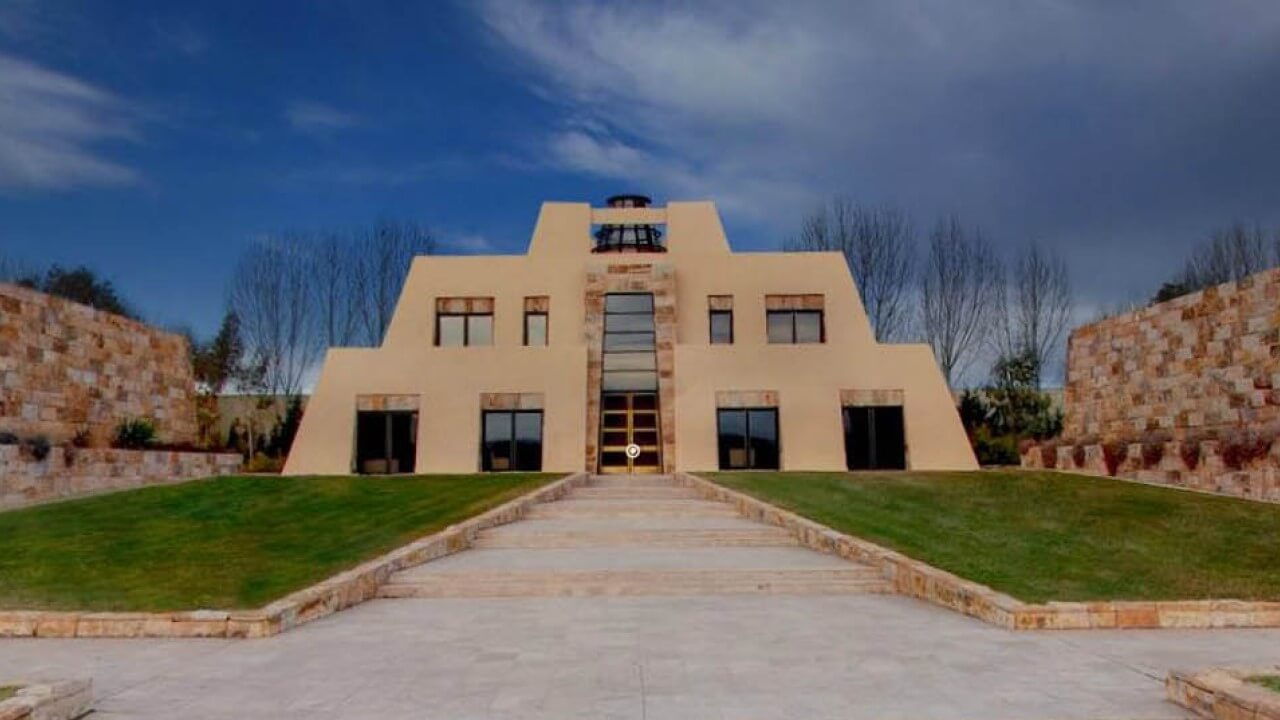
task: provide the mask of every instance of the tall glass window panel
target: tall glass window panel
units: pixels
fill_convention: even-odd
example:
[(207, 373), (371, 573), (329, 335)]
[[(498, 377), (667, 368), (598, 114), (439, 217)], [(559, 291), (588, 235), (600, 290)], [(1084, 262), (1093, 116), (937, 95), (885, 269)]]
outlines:
[(713, 344), (732, 344), (733, 340), (733, 318), (732, 311), (725, 310), (713, 311), (710, 311), (709, 324), (710, 322), (710, 342)]
[(821, 311), (796, 311), (795, 316), (795, 343), (823, 343), (823, 317)]
[(548, 344), (547, 336), (548, 334), (548, 315), (544, 313), (529, 312), (525, 314), (525, 329), (524, 333), (525, 345), (530, 346), (544, 346)]
[(467, 344), (473, 346), (487, 346), (493, 344), (493, 315), (467, 315)]
[(461, 315), (438, 315), (437, 320), (437, 345), (445, 347), (455, 347), (464, 346), (466, 339), (466, 317)]
[(483, 446), (484, 450), (482, 468), (486, 472), (505, 471), (514, 469), (513, 444), (514, 430), (513, 426), (514, 420), (511, 412), (486, 412), (484, 416), (483, 429)]
[(516, 412), (514, 421), (515, 435), (515, 469), (522, 471), (540, 471), (542, 466), (542, 412)]
[(603, 348), (607, 352), (651, 351), (656, 349), (654, 332), (640, 333), (618, 333), (606, 331), (604, 338)]
[(767, 334), (768, 342), (772, 344), (789, 344), (794, 343), (793, 320), (791, 311), (768, 311), (767, 316)]
[(776, 409), (748, 410), (748, 427), (750, 451), (749, 464), (752, 469), (778, 469), (780, 457), (779, 451), (777, 413)]
[(745, 469), (748, 465), (747, 440), (746, 428), (747, 414), (745, 410), (718, 410), (718, 438), (719, 464), (722, 469)]

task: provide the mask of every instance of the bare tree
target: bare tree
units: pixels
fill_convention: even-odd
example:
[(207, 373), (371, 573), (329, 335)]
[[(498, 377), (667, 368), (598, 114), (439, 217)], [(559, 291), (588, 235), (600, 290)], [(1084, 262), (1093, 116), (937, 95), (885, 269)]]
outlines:
[(359, 289), (357, 285), (358, 267), (360, 258), (350, 237), (334, 232), (323, 235), (312, 247), (312, 289), (320, 337), (326, 347), (347, 346), (354, 344), (361, 311)]
[(234, 272), (229, 299), (230, 308), (239, 317), (247, 354), (263, 366), (263, 389), (272, 394), (294, 395), (300, 393), (304, 374), (317, 357), (321, 346), (314, 309), (310, 258), (304, 238), (298, 234), (287, 233), (258, 241), (243, 254)]
[(1214, 232), (1192, 251), (1181, 272), (1161, 286), (1151, 301), (1161, 302), (1224, 282), (1237, 281), (1247, 276), (1280, 264), (1280, 231), (1268, 242), (1262, 226), (1255, 224), (1252, 228), (1238, 221), (1229, 226)]
[(932, 347), (948, 384), (967, 368), (989, 337), (999, 308), (1003, 285), (1003, 270), (999, 260), (977, 230), (966, 230), (954, 215), (939, 222), (930, 235), (928, 251), (921, 279), (921, 325), (927, 340)]
[(380, 220), (363, 238), (358, 250), (360, 261), (355, 264), (356, 273), (355, 282), (360, 298), (360, 316), (366, 342), (373, 347), (380, 344), (390, 321), (414, 257), (434, 252), (436, 243), (432, 233), (424, 226), (410, 222)]
[(1072, 299), (1068, 272), (1064, 261), (1057, 253), (1043, 249), (1038, 243), (1031, 243), (1022, 250), (1014, 265), (1011, 281), (1001, 296), (1003, 321), (999, 340), (1003, 357), (1025, 357), (1033, 364), (1035, 385), (1039, 388), (1046, 372), (1056, 357), (1071, 315)]
[(889, 207), (866, 207), (857, 205), (847, 198), (838, 197), (803, 220), (799, 235), (785, 244), (787, 251), (836, 251), (844, 255), (877, 339), (883, 343), (903, 337), (910, 322), (909, 304), (915, 255), (915, 236), (910, 223), (904, 213)]

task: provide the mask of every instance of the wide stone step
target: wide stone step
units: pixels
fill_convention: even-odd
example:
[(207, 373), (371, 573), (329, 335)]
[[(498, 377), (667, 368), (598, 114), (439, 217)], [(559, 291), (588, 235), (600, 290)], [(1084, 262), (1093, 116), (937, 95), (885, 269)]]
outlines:
[(676, 482), (672, 476), (668, 475), (596, 475), (589, 478), (588, 487), (684, 487)]
[(671, 517), (734, 517), (739, 515), (731, 505), (717, 502), (698, 500), (578, 500), (568, 499), (534, 506), (526, 517), (535, 519), (569, 517)]
[(379, 590), (379, 596), (385, 598), (531, 597), (729, 595), (756, 594), (860, 594), (890, 592), (890, 585), (872, 568), (854, 566), (844, 569), (702, 570), (612, 570), (502, 571), (451, 572), (417, 576), (411, 581), (393, 579)]
[(791, 534), (778, 527), (762, 527), (747, 529), (626, 529), (564, 530), (540, 532), (523, 532), (516, 529), (496, 529), (481, 533), (474, 543), (474, 548), (561, 548), (643, 546), (659, 548), (797, 546), (798, 542)]
[(568, 499), (700, 499), (703, 498), (697, 491), (691, 488), (675, 486), (611, 486), (593, 487), (589, 486), (575, 489), (569, 494)]

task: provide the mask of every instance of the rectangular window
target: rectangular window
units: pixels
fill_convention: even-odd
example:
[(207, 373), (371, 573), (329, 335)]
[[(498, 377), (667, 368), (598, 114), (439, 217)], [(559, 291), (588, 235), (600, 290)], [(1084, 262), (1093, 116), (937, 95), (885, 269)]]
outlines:
[(436, 345), (444, 347), (473, 346), (485, 346), (493, 344), (493, 313), (437, 313)]
[(487, 472), (514, 471), (540, 471), (542, 466), (542, 429), (543, 411), (484, 411), (482, 419), (482, 469)]
[(656, 363), (656, 333), (653, 298), (651, 294), (634, 293), (606, 294), (605, 301), (601, 390), (623, 392), (656, 390), (658, 386)]
[(823, 310), (768, 310), (767, 315), (767, 332), (768, 342), (772, 344), (799, 344), (820, 343), (825, 342)]
[(776, 408), (753, 408), (749, 409), (721, 409), (717, 411), (719, 465), (722, 470), (745, 469), (779, 469), (780, 463), (778, 424), (778, 412)]
[(358, 411), (356, 421), (356, 472), (363, 474), (381, 474), (410, 473), (414, 471), (416, 458), (417, 412), (405, 411)]
[(529, 346), (546, 346), (548, 342), (548, 314), (544, 312), (526, 312), (524, 319), (524, 345)]
[(710, 344), (733, 344), (733, 310), (710, 310), (709, 314)]
[(849, 470), (905, 469), (905, 437), (903, 408), (899, 406), (845, 406), (843, 410), (843, 418), (845, 441), (846, 464)]

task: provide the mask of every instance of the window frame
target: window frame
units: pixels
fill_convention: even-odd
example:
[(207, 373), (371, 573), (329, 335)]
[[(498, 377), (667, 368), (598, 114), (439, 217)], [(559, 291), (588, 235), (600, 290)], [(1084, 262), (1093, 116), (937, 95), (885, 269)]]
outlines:
[[(778, 345), (792, 345), (825, 344), (826, 340), (825, 325), (825, 309), (767, 309), (766, 314), (766, 336), (767, 344)], [(818, 319), (819, 338), (815, 341), (798, 341), (797, 323), (798, 315), (808, 315), (816, 315)], [(769, 321), (772, 316), (781, 316), (786, 314), (790, 319), (790, 329), (789, 340), (781, 342), (776, 342), (771, 339), (768, 334)]]
[[(716, 407), (716, 430), (717, 462), (719, 471), (742, 471), (771, 470), (778, 471), (782, 470), (781, 427), (779, 407), (756, 407)], [(760, 412), (770, 413), (773, 418), (774, 444), (777, 461), (774, 465), (767, 467), (756, 465), (751, 448), (752, 433), (751, 428), (751, 415)], [(723, 422), (723, 415), (730, 412), (743, 414), (743, 437), (745, 441), (744, 449), (747, 463), (742, 466), (726, 465), (721, 463), (723, 455), (721, 445)]]
[[(509, 472), (541, 472), (545, 455), (545, 412), (541, 409), (501, 409), (499, 410), (482, 410), (480, 417), (480, 472), (492, 473)], [(512, 467), (496, 470), (492, 468), (490, 454), (488, 448), (487, 429), (489, 417), (498, 415), (508, 415), (510, 432), (508, 451)], [(517, 429), (517, 420), (520, 415), (538, 416), (537, 467), (521, 467), (521, 459)]]
[[(526, 310), (524, 314), (523, 333), (523, 345), (527, 347), (544, 347), (549, 346), (549, 312), (545, 311), (534, 311)], [(543, 332), (543, 343), (530, 344), (530, 319), (535, 317), (541, 317), (543, 321), (542, 334)]]
[[(734, 317), (732, 309), (709, 309), (708, 316), (709, 344), (716, 345), (726, 344), (730, 345), (734, 344)], [(728, 338), (724, 340), (718, 340), (715, 333), (715, 319), (719, 316), (723, 316), (727, 317), (728, 323)]]
[[(495, 312), (441, 312), (437, 311), (435, 317), (435, 347), (488, 347), (496, 344)], [(442, 335), (441, 328), (443, 318), (462, 317), (463, 341), (461, 345), (447, 345), (442, 343)], [(470, 318), (488, 317), (490, 321), (489, 343), (480, 344), (471, 342), (471, 327)]]

